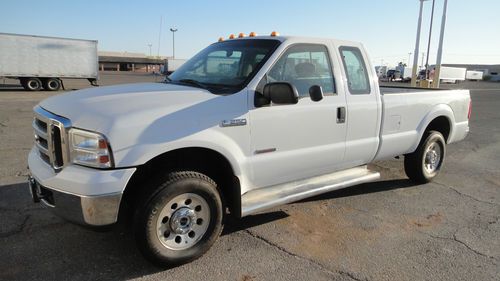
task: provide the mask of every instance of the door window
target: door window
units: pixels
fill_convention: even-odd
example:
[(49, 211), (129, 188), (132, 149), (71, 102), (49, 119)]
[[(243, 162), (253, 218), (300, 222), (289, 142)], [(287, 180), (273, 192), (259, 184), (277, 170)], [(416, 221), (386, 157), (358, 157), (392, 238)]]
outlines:
[(267, 78), (267, 83), (274, 82), (289, 82), (297, 88), (300, 97), (309, 96), (309, 88), (314, 85), (321, 86), (325, 95), (329, 94), (331, 95), (335, 93), (335, 87), (329, 55), (326, 47), (321, 45), (306, 45), (303, 44), (290, 47), (281, 57), (268, 73)]
[(340, 47), (340, 51), (345, 70), (347, 77), (349, 92), (352, 94), (370, 94), (370, 87), (368, 75), (366, 66), (363, 58), (361, 53), (359, 49), (354, 47)]

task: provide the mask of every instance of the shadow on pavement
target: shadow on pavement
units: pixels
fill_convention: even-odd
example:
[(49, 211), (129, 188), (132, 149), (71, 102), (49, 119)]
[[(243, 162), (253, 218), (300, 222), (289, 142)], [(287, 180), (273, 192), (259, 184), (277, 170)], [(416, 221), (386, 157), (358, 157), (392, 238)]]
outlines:
[[(135, 246), (135, 242), (132, 234), (126, 224), (122, 223), (116, 225), (106, 232), (98, 232), (69, 223), (55, 216), (46, 208), (32, 202), (26, 183), (0, 186), (0, 252), (5, 254), (0, 255), (0, 280), (16, 280), (37, 279), (43, 275), (43, 279), (112, 279), (117, 280), (134, 278), (152, 274), (166, 270), (155, 266), (144, 259)], [(389, 180), (366, 184), (332, 192), (301, 201), (307, 202), (352, 196), (414, 186), (409, 180)], [(250, 216), (237, 220), (228, 220), (222, 235), (228, 235), (252, 227), (269, 223), (288, 217), (288, 214), (282, 211), (274, 211)]]

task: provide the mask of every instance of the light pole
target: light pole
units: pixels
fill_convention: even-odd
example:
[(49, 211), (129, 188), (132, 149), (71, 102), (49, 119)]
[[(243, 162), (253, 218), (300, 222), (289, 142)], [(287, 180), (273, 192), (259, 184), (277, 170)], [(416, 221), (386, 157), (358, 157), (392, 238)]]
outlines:
[(410, 64), (410, 60), (411, 58), (412, 52), (410, 52), (408, 53), (409, 57), (407, 63), (408, 68)]
[(419, 45), (420, 41), (420, 37), (422, 20), (423, 6), (423, 2), (427, 0), (420, 0), (420, 7), (418, 20), (417, 29), (416, 41), (414, 55), (412, 74), (411, 86), (414, 87), (416, 86), (417, 75), (418, 61)]
[(435, 88), (439, 88), (440, 82), (440, 72), (442, 56), (442, 52), (444, 36), (445, 26), (446, 20), (447, 4), (447, 0), (444, 0), (444, 5), (442, 18), (440, 36), (438, 49), (436, 65), (435, 73), (434, 78), (434, 84), (433, 84)]
[(177, 28), (170, 28), (170, 30), (172, 33), (172, 39), (173, 49), (173, 53), (172, 58), (175, 59), (175, 32), (179, 31), (178, 30)]
[(161, 39), (162, 25), (163, 19), (161, 15), (160, 22), (159, 31), (158, 46), (158, 51), (157, 56), (159, 59), (160, 53)]
[(148, 44), (149, 48), (149, 55), (151, 58), (152, 54), (152, 44), (150, 43)]

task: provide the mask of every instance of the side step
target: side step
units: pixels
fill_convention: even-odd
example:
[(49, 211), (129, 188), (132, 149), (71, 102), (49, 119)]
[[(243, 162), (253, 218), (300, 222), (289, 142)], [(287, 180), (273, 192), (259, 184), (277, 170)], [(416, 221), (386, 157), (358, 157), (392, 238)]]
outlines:
[(379, 179), (381, 175), (377, 172), (368, 170), (366, 165), (329, 174), (306, 179), (253, 190), (242, 195), (242, 217), (267, 209), (311, 197), (331, 191)]

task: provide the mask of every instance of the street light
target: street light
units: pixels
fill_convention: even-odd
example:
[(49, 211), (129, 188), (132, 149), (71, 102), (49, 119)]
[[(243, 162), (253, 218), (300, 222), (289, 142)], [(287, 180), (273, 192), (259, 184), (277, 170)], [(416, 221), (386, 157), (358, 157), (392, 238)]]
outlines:
[(149, 54), (150, 58), (152, 55), (152, 51), (151, 47), (152, 49), (152, 44), (150, 43), (148, 44), (149, 48)]
[(175, 32), (179, 31), (178, 30), (177, 28), (170, 28), (170, 30), (172, 33), (172, 39), (173, 49), (173, 53), (172, 58), (175, 59)]

